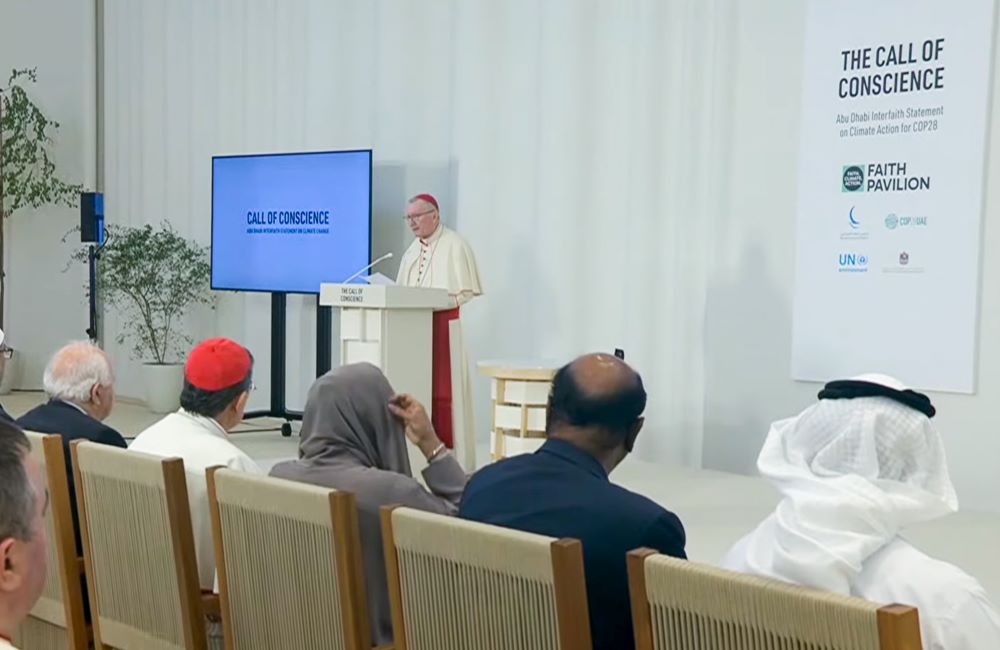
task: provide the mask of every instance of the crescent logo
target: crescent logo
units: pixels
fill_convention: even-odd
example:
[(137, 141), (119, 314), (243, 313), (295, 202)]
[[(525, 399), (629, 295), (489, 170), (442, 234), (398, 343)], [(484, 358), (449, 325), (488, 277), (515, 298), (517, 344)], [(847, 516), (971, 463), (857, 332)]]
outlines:
[(856, 220), (854, 215), (855, 207), (852, 206), (849, 213), (849, 219), (851, 228), (856, 229), (860, 227), (860, 221)]

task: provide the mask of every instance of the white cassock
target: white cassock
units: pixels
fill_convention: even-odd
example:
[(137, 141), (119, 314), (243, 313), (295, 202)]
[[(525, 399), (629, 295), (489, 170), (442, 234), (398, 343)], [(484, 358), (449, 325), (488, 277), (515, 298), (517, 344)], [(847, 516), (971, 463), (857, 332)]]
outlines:
[[(725, 568), (866, 599), (879, 604), (897, 603), (917, 607), (924, 650), (975, 650), (1000, 647), (1000, 618), (980, 584), (959, 568), (923, 554), (898, 535), (907, 525), (934, 519), (958, 510), (957, 499), (947, 471), (942, 441), (925, 414), (882, 396), (821, 401), (798, 416), (774, 423), (758, 459), (758, 470), (775, 485), (783, 497), (775, 512), (729, 551), (722, 563)], [(872, 376), (879, 383), (903, 390), (892, 378)]]
[(224, 466), (234, 470), (260, 474), (265, 474), (254, 461), (230, 441), (226, 432), (214, 419), (194, 414), (181, 409), (168, 415), (139, 434), (129, 446), (130, 450), (166, 457), (180, 457), (184, 463), (201, 589), (206, 590), (215, 590), (216, 567), (205, 471), (212, 466)]
[(399, 285), (446, 289), (452, 300), (451, 309), (435, 313), (434, 325), (434, 376), (432, 384), (432, 419), (439, 434), (446, 443), (451, 440), (459, 458), (468, 471), (475, 470), (475, 440), (471, 399), (471, 385), (466, 354), (458, 312), (459, 308), (473, 298), (483, 294), (473, 252), (465, 240), (452, 230), (441, 224), (428, 239), (416, 239), (408, 248), (402, 258), (397, 279)]

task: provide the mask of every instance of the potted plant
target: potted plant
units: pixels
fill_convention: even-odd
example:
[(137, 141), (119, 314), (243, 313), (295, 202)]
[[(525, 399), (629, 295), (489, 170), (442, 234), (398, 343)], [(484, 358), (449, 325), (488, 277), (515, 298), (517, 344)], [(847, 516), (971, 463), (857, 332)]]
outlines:
[[(61, 205), (71, 207), (78, 205), (81, 186), (66, 183), (55, 175), (55, 165), (50, 157), (49, 149), (53, 141), (52, 137), (59, 126), (58, 122), (48, 119), (29, 97), (25, 89), (25, 83), (36, 83), (36, 69), (15, 70), (11, 74), (5, 87), (0, 87), (0, 328), (9, 334), (5, 321), (7, 220), (24, 208), (36, 208), (48, 205)], [(18, 377), (19, 359), (15, 351), (7, 366), (0, 387), (0, 394), (8, 393)]]
[[(180, 362), (193, 342), (183, 327), (183, 319), (191, 307), (201, 304), (212, 305), (208, 249), (180, 236), (167, 222), (156, 229), (149, 225), (140, 227), (108, 225), (108, 240), (101, 252), (97, 267), (97, 290), (105, 305), (119, 312), (121, 329), (117, 337), (119, 344), (131, 343), (134, 359), (143, 361), (146, 402), (151, 411), (163, 413), (177, 409), (183, 381), (183, 367)], [(73, 256), (78, 261), (87, 261), (87, 251), (83, 248)]]

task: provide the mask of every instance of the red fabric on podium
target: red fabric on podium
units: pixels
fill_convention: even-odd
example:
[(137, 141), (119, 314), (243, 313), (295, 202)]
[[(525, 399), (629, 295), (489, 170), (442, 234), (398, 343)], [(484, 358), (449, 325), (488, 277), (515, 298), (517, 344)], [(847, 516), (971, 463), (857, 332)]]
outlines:
[(459, 307), (449, 310), (433, 312), (432, 339), (432, 392), (431, 419), (436, 433), (443, 443), (451, 450), (454, 446), (451, 372), (451, 360), (449, 322), (459, 319)]

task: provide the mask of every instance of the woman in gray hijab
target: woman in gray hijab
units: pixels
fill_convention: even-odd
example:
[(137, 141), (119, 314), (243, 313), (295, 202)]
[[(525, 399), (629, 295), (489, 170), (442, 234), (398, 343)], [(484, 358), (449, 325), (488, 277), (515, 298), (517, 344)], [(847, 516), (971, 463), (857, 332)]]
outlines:
[[(393, 639), (388, 600), (379, 513), (380, 506), (398, 504), (440, 514), (452, 515), (456, 513), (467, 479), (465, 472), (437, 436), (423, 406), (410, 395), (396, 395), (382, 371), (370, 364), (362, 363), (337, 368), (318, 378), (310, 388), (303, 416), (298, 460), (279, 463), (270, 471), (272, 476), (319, 485), (353, 493), (356, 497), (366, 580), (366, 589), (373, 645), (389, 644)], [(412, 477), (405, 439), (417, 445), (430, 464), (421, 472), (430, 492)]]

